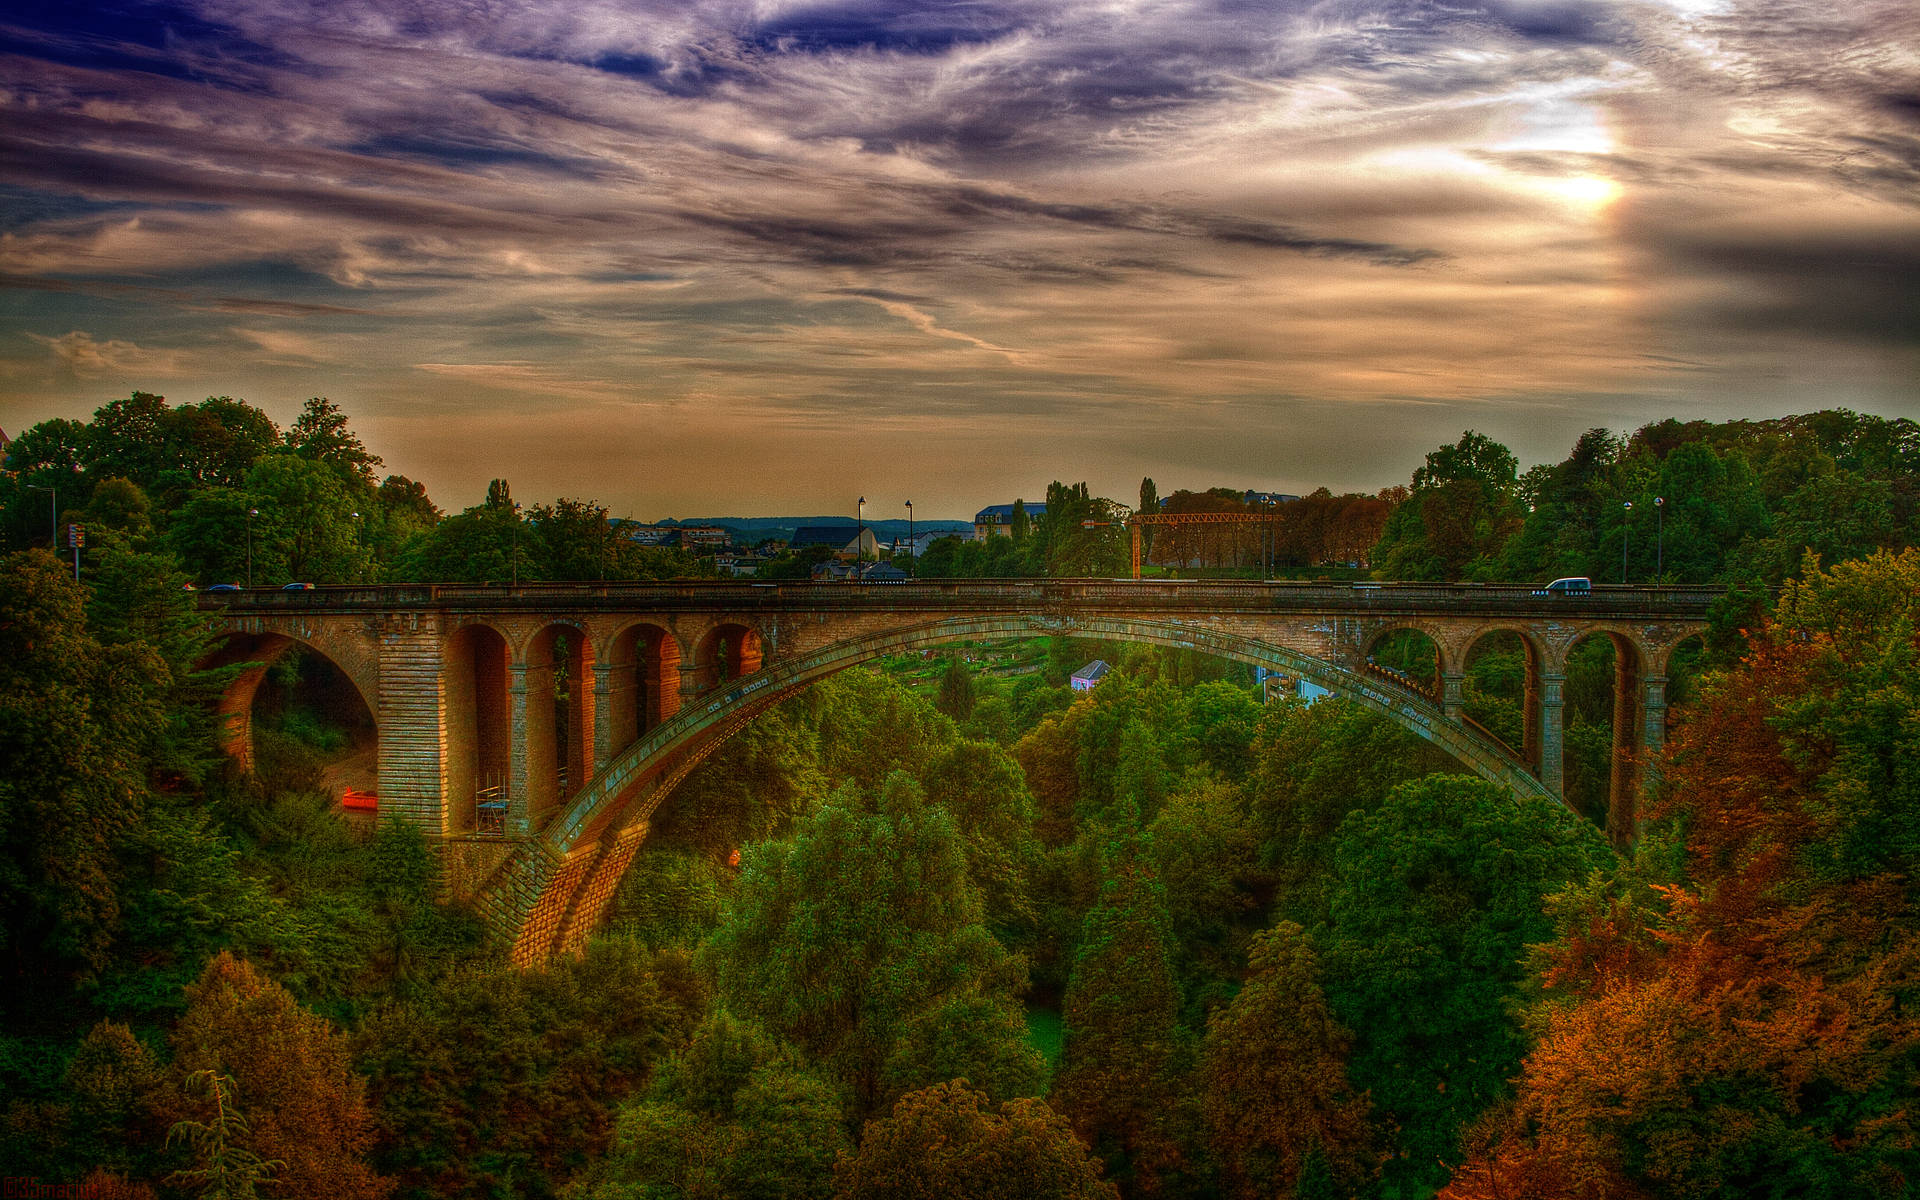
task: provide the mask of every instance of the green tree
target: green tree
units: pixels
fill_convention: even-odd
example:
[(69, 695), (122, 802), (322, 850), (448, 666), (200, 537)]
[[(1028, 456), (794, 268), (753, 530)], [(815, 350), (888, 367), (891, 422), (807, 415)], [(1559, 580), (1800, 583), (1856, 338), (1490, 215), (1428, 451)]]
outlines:
[(205, 1123), (188, 1117), (174, 1122), (168, 1133), (169, 1144), (179, 1137), (191, 1146), (197, 1166), (176, 1171), (170, 1179), (201, 1185), (199, 1195), (210, 1200), (254, 1200), (262, 1185), (272, 1184), (274, 1171), (283, 1164), (276, 1160), (266, 1160), (247, 1147), (253, 1132), (238, 1105), (237, 1088), (232, 1078), (209, 1069), (195, 1072), (187, 1078), (187, 1093), (204, 1095), (213, 1108), (211, 1119)]
[(145, 748), (151, 770), (198, 782), (218, 761), (212, 705), (233, 670), (203, 668), (215, 641), (205, 617), (198, 611), (177, 560), (168, 555), (143, 553), (107, 545), (94, 554), (86, 612), (88, 624), (103, 644), (131, 653), (153, 652), (164, 668), (150, 680), (161, 699), (153, 738)]
[(394, 572), (403, 580), (418, 582), (507, 582), (513, 579), (532, 580), (540, 578), (526, 529), (511, 506), (503, 508), (484, 506), (445, 519), (409, 542), (401, 552)]
[(1198, 780), (1172, 794), (1148, 827), (1148, 853), (1166, 893), (1173, 960), (1183, 996), (1183, 1025), (1196, 1029), (1204, 1027), (1206, 1010), (1229, 999), (1237, 987), (1246, 938), (1245, 923), (1258, 908), (1268, 880), (1256, 867), (1258, 845), (1241, 792), (1231, 784), (1215, 780)]
[(1045, 574), (1055, 577), (1113, 577), (1125, 570), (1128, 555), (1120, 532), (1115, 526), (1117, 507), (1111, 500), (1091, 497), (1087, 483), (1068, 485), (1056, 481), (1049, 485), (1043, 526)]
[(798, 826), (792, 839), (757, 847), (747, 856), (732, 907), (702, 953), (727, 1004), (803, 1050), (832, 1079), (848, 1089), (854, 1114), (865, 1116), (884, 1102), (883, 1071), (907, 1025), (918, 1014), (958, 993), (1008, 997), (1024, 982), (1022, 969), (988, 933), (978, 890), (968, 877), (965, 845), (953, 816), (944, 808), (928, 805), (911, 779), (896, 772), (873, 801), (851, 784), (837, 790), (826, 805)]
[(0, 560), (0, 762), (0, 901), (0, 934), (16, 988), (31, 983), (35, 994), (50, 980), (93, 976), (104, 964), (122, 913), (122, 860), (144, 820), (148, 798), (145, 751), (157, 741), (165, 719), (163, 696), (167, 669), (152, 649), (138, 643), (105, 647), (89, 632), (84, 613), (85, 594), (53, 556), (36, 549)]
[(969, 876), (980, 889), (989, 923), (998, 930), (1030, 932), (1034, 914), (1030, 892), (1039, 850), (1034, 831), (1037, 811), (1018, 762), (1005, 750), (991, 743), (962, 738), (936, 755), (923, 772), (928, 800), (952, 813), (966, 844)]
[(372, 1012), (357, 1035), (358, 1061), (366, 1075), (380, 1129), (373, 1160), (411, 1197), (549, 1192), (590, 1158), (604, 1154), (619, 1105), (637, 1092), (658, 1060), (688, 1039), (707, 1001), (703, 988), (678, 955), (649, 955), (630, 944), (603, 939), (590, 942), (583, 955), (526, 971), (489, 963), (445, 974)]
[(209, 485), (239, 487), (256, 462), (279, 447), (282, 435), (273, 421), (264, 412), (241, 400), (221, 396), (209, 398), (197, 405), (185, 405), (174, 411), (175, 436), (178, 444), (178, 468), (185, 486), (167, 489), (171, 503), (177, 503), (188, 488)]
[(366, 1105), (366, 1083), (351, 1067), (346, 1039), (321, 1018), (302, 1009), (284, 989), (245, 962), (224, 953), (216, 957), (189, 992), (189, 1007), (172, 1033), (175, 1054), (172, 1069), (179, 1088), (168, 1107), (176, 1128), (193, 1121), (217, 1132), (219, 1098), (196, 1098), (187, 1082), (206, 1073), (228, 1078), (246, 1100), (249, 1116), (243, 1147), (258, 1160), (278, 1161), (273, 1182), (292, 1194), (384, 1198), (391, 1186), (368, 1167), (364, 1158), (374, 1138), (374, 1120)]
[(286, 432), (285, 446), (300, 457), (332, 466), (361, 493), (371, 492), (376, 470), (384, 461), (370, 452), (351, 430), (349, 420), (339, 406), (324, 397), (312, 397), (306, 401), (300, 415)]
[(717, 1009), (700, 1025), (685, 1051), (662, 1064), (644, 1097), (622, 1108), (608, 1155), (568, 1191), (581, 1200), (607, 1200), (638, 1195), (825, 1198), (830, 1192), (833, 1163), (850, 1149), (834, 1090), (755, 1026)]
[(1267, 705), (1260, 717), (1253, 744), (1254, 765), (1250, 775), (1250, 809), (1262, 865), (1275, 869), (1281, 886), (1280, 909), (1310, 928), (1325, 919), (1332, 885), (1334, 834), (1349, 813), (1378, 807), (1394, 787), (1445, 766), (1449, 760), (1395, 722), (1331, 696), (1310, 704), (1290, 700)]
[(1180, 999), (1173, 969), (1166, 898), (1149, 861), (1133, 837), (1122, 835), (1109, 849), (1098, 903), (1088, 914), (1065, 995), (1063, 1053), (1051, 1096), (1081, 1136), (1097, 1149), (1136, 1194), (1155, 1194), (1167, 1183), (1179, 1160), (1170, 1113), (1184, 1066), (1184, 1049), (1177, 1021)]
[(133, 541), (143, 539), (152, 529), (152, 506), (147, 494), (131, 480), (112, 478), (101, 481), (95, 488), (80, 519), (86, 524), (92, 543), (97, 546), (103, 534), (112, 533)]
[(323, 583), (350, 583), (366, 577), (369, 559), (354, 512), (364, 500), (334, 466), (292, 455), (278, 454), (262, 458), (248, 474), (246, 486), (251, 504), (260, 514), (253, 519), (254, 578), (261, 583), (300, 581)]
[(950, 655), (947, 660), (947, 666), (941, 677), (939, 688), (935, 701), (935, 707), (942, 713), (956, 721), (964, 721), (971, 715), (975, 701), (974, 686), (971, 672), (958, 655)]
[(1507, 447), (1470, 430), (1455, 444), (1430, 451), (1423, 466), (1413, 473), (1411, 496), (1393, 510), (1372, 556), (1384, 578), (1448, 580), (1498, 574), (1493, 561), (1520, 525), (1521, 513), (1515, 498), (1518, 490), (1517, 462)]
[(96, 478), (120, 477), (130, 479), (144, 487), (153, 487), (179, 460), (173, 431), (174, 415), (163, 396), (136, 391), (124, 400), (115, 400), (96, 410), (87, 426), (84, 446), (88, 471)]
[(1348, 1082), (1345, 1064), (1351, 1037), (1334, 1019), (1319, 984), (1320, 964), (1304, 929), (1286, 921), (1253, 939), (1246, 986), (1209, 1020), (1199, 1075), (1211, 1143), (1235, 1197), (1300, 1196), (1307, 1192), (1309, 1162), (1318, 1151), (1320, 1169), (1337, 1178), (1343, 1194), (1356, 1194), (1368, 1173), (1366, 1104)]
[(1350, 814), (1337, 832), (1331, 929), (1324, 943), (1328, 997), (1337, 1018), (1357, 1035), (1350, 1067), (1354, 1087), (1367, 1091), (1388, 1132), (1384, 1179), (1398, 1189), (1436, 1187), (1463, 1157), (1462, 1129), (1507, 1094), (1527, 1042), (1515, 1013), (1525, 948), (1553, 932), (1542, 898), (1604, 866), (1611, 857), (1597, 831), (1548, 801), (1518, 802), (1505, 790), (1473, 777), (1436, 775), (1395, 788), (1379, 808)]
[(1117, 1189), (1101, 1179), (1101, 1165), (1076, 1138), (1064, 1118), (1036, 1099), (1002, 1102), (997, 1112), (987, 1109), (988, 1098), (957, 1079), (902, 1096), (888, 1116), (867, 1123), (858, 1153), (843, 1158), (834, 1175), (834, 1195), (842, 1200), (891, 1200), (902, 1197), (950, 1197), (954, 1200), (1117, 1200)]
[[(1143, 477), (1139, 491), (1137, 513), (1143, 515), (1157, 514), (1160, 510), (1160, 501), (1154, 480), (1150, 477)], [(1151, 561), (1155, 529), (1153, 526), (1143, 526), (1138, 530), (1141, 541), (1142, 557), (1144, 561)]]

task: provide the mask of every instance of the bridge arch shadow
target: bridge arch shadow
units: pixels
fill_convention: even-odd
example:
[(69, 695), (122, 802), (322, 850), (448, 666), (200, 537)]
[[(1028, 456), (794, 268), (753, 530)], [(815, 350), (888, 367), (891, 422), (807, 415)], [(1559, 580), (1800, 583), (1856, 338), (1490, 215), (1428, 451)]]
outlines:
[(1305, 678), (1411, 730), (1522, 800), (1560, 803), (1520, 758), (1496, 741), (1446, 717), (1433, 699), (1279, 644), (1165, 620), (1127, 617), (1063, 619), (1043, 612), (959, 617), (836, 643), (718, 684), (619, 752), (536, 837), (520, 844), (478, 897), (492, 927), (511, 938), (514, 961), (532, 963), (580, 947), (599, 922), (617, 884), (643, 839), (655, 808), (691, 770), (762, 711), (825, 677), (878, 658), (959, 641), (1053, 634), (1138, 642), (1199, 651)]
[(370, 731), (375, 741), (367, 744), (363, 733), (355, 737), (355, 752), (367, 758), (366, 768), (350, 775), (371, 790), (376, 774), (372, 763), (379, 732), (376, 703), (378, 694), (373, 667), (346, 647), (299, 628), (262, 627), (225, 633), (202, 664), (206, 668), (238, 667), (214, 703), (220, 743), (226, 755), (249, 773), (259, 768), (256, 722), (257, 710), (270, 693), (279, 691), (269, 682), (275, 669), (293, 655), (302, 657), (301, 680), (279, 698), (282, 703), (304, 700), (317, 703), (350, 730)]

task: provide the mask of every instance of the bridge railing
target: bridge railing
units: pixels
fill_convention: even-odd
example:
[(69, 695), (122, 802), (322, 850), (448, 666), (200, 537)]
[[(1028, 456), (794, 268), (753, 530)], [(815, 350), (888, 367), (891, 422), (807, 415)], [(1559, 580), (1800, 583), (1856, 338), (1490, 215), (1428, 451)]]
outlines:
[(737, 581), (454, 583), (324, 587), (293, 591), (259, 589), (235, 593), (201, 594), (202, 608), (248, 611), (299, 611), (384, 608), (552, 609), (569, 607), (658, 609), (693, 608), (722, 610), (1067, 607), (1079, 605), (1141, 609), (1336, 610), (1365, 611), (1530, 611), (1592, 616), (1667, 613), (1701, 616), (1722, 591), (1697, 587), (1597, 585), (1587, 596), (1549, 595), (1531, 584), (1346, 583), (1282, 581), (1023, 579), (967, 580), (888, 583), (761, 582)]

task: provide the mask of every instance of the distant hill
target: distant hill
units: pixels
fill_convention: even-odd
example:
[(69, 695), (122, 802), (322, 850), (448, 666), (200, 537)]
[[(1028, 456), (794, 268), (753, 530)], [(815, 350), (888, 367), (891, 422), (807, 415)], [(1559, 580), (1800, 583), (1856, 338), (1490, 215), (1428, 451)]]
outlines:
[[(843, 516), (780, 516), (776, 517), (733, 517), (665, 519), (652, 523), (670, 527), (697, 526), (714, 526), (728, 528), (738, 541), (751, 543), (771, 538), (789, 539), (797, 528), (808, 526), (841, 526), (857, 530), (859, 521)], [(913, 533), (938, 532), (971, 535), (972, 526), (970, 522), (950, 520), (918, 520), (911, 523)], [(880, 540), (888, 540), (909, 535), (909, 523), (905, 518), (869, 520), (866, 524)]]

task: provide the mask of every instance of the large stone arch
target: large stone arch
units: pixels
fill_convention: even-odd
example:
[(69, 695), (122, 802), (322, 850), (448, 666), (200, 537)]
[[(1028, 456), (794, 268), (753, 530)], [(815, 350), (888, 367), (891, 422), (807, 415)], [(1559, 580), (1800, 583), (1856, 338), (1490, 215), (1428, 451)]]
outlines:
[(1511, 752), (1448, 718), (1433, 701), (1322, 659), (1250, 636), (1195, 627), (1177, 620), (1122, 617), (1067, 619), (1035, 612), (958, 617), (836, 642), (809, 653), (770, 663), (753, 674), (730, 681), (685, 704), (675, 718), (644, 734), (614, 758), (537, 838), (521, 844), (480, 901), (495, 929), (512, 936), (514, 961), (528, 964), (584, 944), (644, 837), (654, 808), (701, 760), (765, 709), (822, 678), (876, 658), (963, 640), (1064, 632), (1198, 650), (1307, 678), (1399, 723), (1448, 752), (1465, 766), (1524, 800), (1560, 803)]
[(336, 624), (253, 618), (221, 632), (220, 640), (202, 665), (208, 668), (242, 666), (223, 688), (215, 706), (222, 750), (249, 772), (254, 768), (252, 706), (270, 667), (296, 646), (321, 656), (348, 680), (379, 734), (377, 650), (344, 635)]

